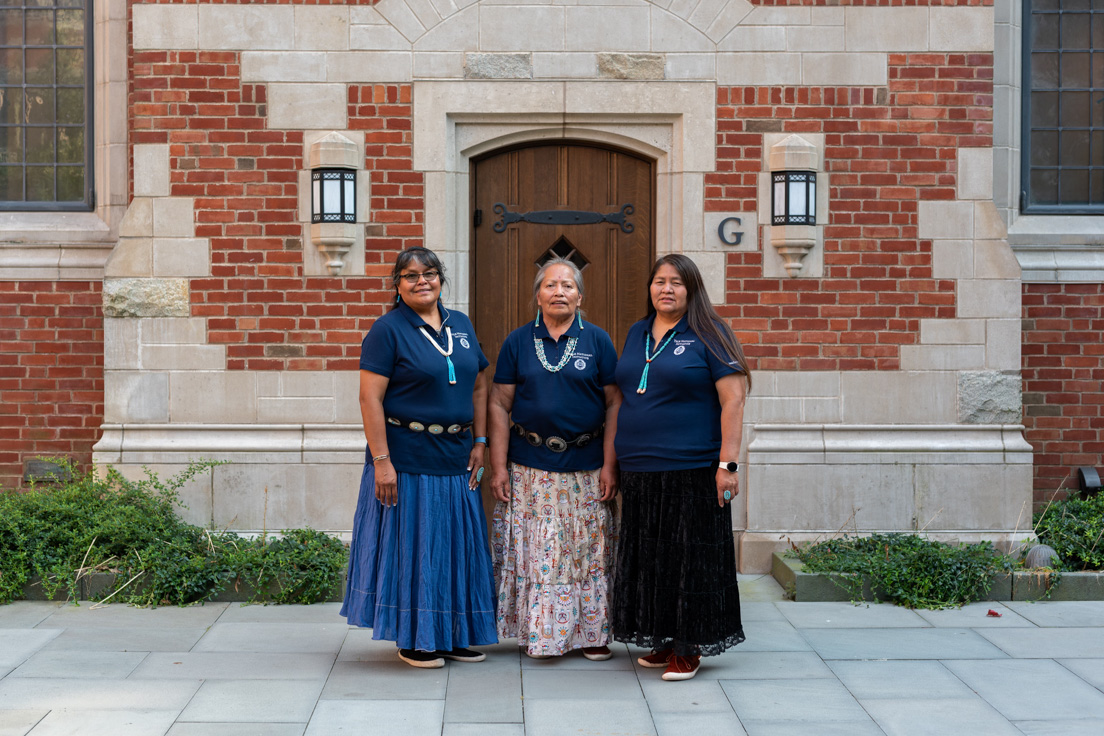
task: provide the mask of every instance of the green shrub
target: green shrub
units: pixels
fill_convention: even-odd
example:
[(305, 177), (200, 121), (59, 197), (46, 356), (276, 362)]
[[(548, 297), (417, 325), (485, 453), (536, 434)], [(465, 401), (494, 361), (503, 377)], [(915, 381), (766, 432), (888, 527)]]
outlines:
[(853, 601), (862, 601), (864, 581), (877, 597), (910, 608), (949, 608), (977, 600), (990, 590), (993, 572), (1011, 571), (1014, 564), (1011, 558), (998, 552), (990, 542), (953, 546), (910, 534), (891, 533), (860, 537), (846, 536), (796, 550), (792, 554), (805, 564), (806, 571), (817, 573), (851, 573), (837, 582), (846, 588)]
[(33, 485), (27, 492), (0, 491), (0, 604), (23, 596), (24, 585), (36, 578), (51, 598), (62, 590), (71, 598), (78, 599), (80, 580), (92, 572), (115, 572), (115, 582), (101, 597), (141, 605), (180, 605), (212, 599), (229, 585), (244, 586), (253, 591), (251, 602), (310, 603), (325, 599), (340, 582), (348, 558), (344, 544), (328, 535), (309, 529), (289, 530), (281, 537), (264, 535), (250, 540), (228, 532), (212, 533), (183, 521), (174, 513), (179, 491), (187, 481), (219, 463), (198, 462), (165, 481), (147, 468), (145, 479), (129, 480), (110, 467), (104, 477), (65, 465), (56, 483)]
[(1040, 542), (1054, 548), (1061, 560), (1060, 569), (1065, 571), (1104, 570), (1104, 493), (1097, 493), (1089, 498), (1072, 497), (1052, 503), (1041, 513), (1034, 516), (1035, 530)]

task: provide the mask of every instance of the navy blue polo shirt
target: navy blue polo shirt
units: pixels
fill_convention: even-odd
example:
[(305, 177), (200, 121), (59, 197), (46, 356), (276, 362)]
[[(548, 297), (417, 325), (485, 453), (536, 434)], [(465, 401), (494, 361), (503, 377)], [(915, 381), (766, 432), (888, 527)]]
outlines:
[[(436, 334), (407, 304), (400, 302), (399, 306), (376, 321), (362, 342), (360, 368), (390, 378), (382, 403), (386, 416), (403, 420), (403, 426), (386, 425), (389, 458), (396, 469), (405, 472), (432, 475), (451, 475), (465, 473), (473, 439), (471, 431), (433, 435), (428, 431), (414, 432), (404, 425), (411, 421), (445, 426), (471, 423), (474, 417), (473, 392), (476, 376), (490, 364), (478, 344), (472, 324), (465, 314), (438, 306), (443, 320), (441, 332)], [(424, 335), (427, 331), (444, 350), (449, 346), (445, 327), (451, 328), (456, 384), (449, 384), (446, 358), (431, 345)], [(374, 454), (369, 447), (366, 452), (366, 463)]]
[[(497, 361), (494, 383), (515, 385), (511, 418), (528, 432), (535, 432), (543, 438), (554, 436), (570, 441), (582, 434), (592, 432), (604, 424), (606, 407), (604, 387), (615, 383), (616, 351), (607, 332), (584, 320), (581, 329), (577, 318), (557, 342), (552, 340), (544, 323), (538, 326), (531, 322), (511, 332), (504, 342)], [(570, 447), (562, 453), (553, 452), (546, 446), (535, 447), (511, 430), (508, 452), (509, 461), (541, 470), (561, 472), (595, 470), (603, 465), (602, 437), (597, 438), (582, 448)], [(550, 372), (544, 368), (536, 354), (534, 338), (542, 340), (546, 359), (551, 366), (559, 365), (571, 337), (578, 340), (572, 356), (559, 372)]]
[[(650, 335), (655, 315), (636, 323), (630, 328), (616, 372), (617, 383), (624, 396), (618, 416), (615, 445), (620, 469), (635, 472), (652, 472), (706, 467), (718, 463), (721, 444), (720, 405), (715, 382), (726, 375), (743, 372), (736, 361), (722, 362), (689, 327), (686, 315), (674, 328), (676, 333), (663, 351), (651, 362), (645, 394), (637, 393), (645, 362), (645, 336)], [(657, 344), (651, 339), (651, 353), (656, 350)]]

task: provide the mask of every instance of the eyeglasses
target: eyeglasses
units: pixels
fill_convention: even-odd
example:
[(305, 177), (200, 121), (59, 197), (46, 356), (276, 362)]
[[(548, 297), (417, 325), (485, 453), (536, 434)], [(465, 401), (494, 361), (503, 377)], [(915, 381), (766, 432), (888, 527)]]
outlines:
[(416, 284), (424, 277), (426, 281), (431, 283), (437, 280), (441, 274), (436, 270), (428, 270), (422, 273), (413, 273), (401, 274), (399, 278), (403, 280), (408, 284), (412, 285)]

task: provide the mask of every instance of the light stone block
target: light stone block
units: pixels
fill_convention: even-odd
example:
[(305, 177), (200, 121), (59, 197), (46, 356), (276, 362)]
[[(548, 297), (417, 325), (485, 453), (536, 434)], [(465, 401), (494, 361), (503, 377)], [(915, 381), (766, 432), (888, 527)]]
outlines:
[(177, 198), (161, 198), (152, 200), (153, 210), (153, 233), (155, 237), (180, 238), (189, 238), (194, 237), (194, 206), (192, 198), (179, 197)]
[(926, 51), (928, 47), (928, 7), (886, 7), (844, 7), (844, 25), (846, 36), (846, 47), (848, 51), (874, 51), (891, 52)]
[[(782, 397), (830, 397), (834, 398), (840, 396), (840, 373), (827, 371), (780, 371), (775, 373), (775, 386), (773, 390), (774, 395)], [(758, 373), (755, 380), (758, 381)]]
[(1025, 485), (1018, 477), (1022, 470), (1015, 466), (993, 465), (919, 465), (915, 470), (917, 522), (920, 528), (948, 530), (1013, 529), (1018, 521), (1025, 535), (1030, 532), (1030, 481)]
[(665, 73), (665, 57), (660, 54), (628, 53), (600, 52), (597, 56), (597, 69), (599, 78), (623, 80), (662, 80)]
[(104, 370), (141, 369), (139, 345), (140, 320), (132, 319), (108, 318), (104, 320)]
[(920, 340), (923, 345), (969, 345), (986, 344), (986, 322), (982, 320), (952, 319), (920, 319)]
[(974, 202), (974, 239), (1005, 239), (1007, 235), (1007, 229), (1000, 213), (991, 200)]
[(270, 84), (268, 88), (268, 127), (274, 129), (343, 129), (347, 127), (347, 111), (346, 88), (345, 84)]
[(328, 423), (334, 421), (334, 399), (316, 398), (304, 398), (292, 397), (290, 398), (258, 398), (257, 405), (258, 421), (264, 423), (292, 424), (297, 423)]
[(342, 530), (350, 526), (355, 506), (362, 466), (358, 464), (326, 465), (287, 465), (235, 464), (215, 468), (213, 486), (213, 514), (215, 527), (248, 530), (295, 528), (309, 526), (322, 530)]
[(362, 418), (359, 400), (360, 380), (359, 371), (346, 371), (334, 375), (335, 418), (335, 422), (345, 424), (355, 424), (362, 427)]
[[(327, 81), (333, 83), (403, 82), (410, 81), (412, 77), (412, 53), (399, 51), (356, 51), (326, 54)], [(308, 89), (328, 88), (336, 85), (312, 85)], [(334, 93), (328, 90), (324, 94), (328, 104)], [(343, 102), (340, 106), (340, 113), (343, 120), (345, 113), (345, 107)], [(311, 127), (317, 129), (334, 126), (311, 125), (301, 127)], [(344, 86), (340, 84), (341, 96), (344, 101)], [(270, 111), (272, 107), (272, 97), (270, 93)], [(321, 104), (320, 100), (310, 104)]]
[(220, 5), (200, 4), (199, 8), (199, 48), (205, 49), (248, 50), (294, 50), (294, 33), (295, 27), (293, 6), (267, 5)]
[(479, 7), (472, 6), (447, 17), (420, 37), (414, 45), (415, 50), (420, 52), (429, 51), (449, 52), (466, 51), (475, 51), (479, 49)]
[(844, 29), (839, 26), (826, 27), (812, 25), (791, 27), (785, 29), (786, 50), (794, 52), (839, 52), (850, 51), (845, 46), (845, 36)]
[[(801, 268), (795, 276), (791, 276), (785, 265), (785, 261), (778, 249), (773, 242), (775, 227), (770, 225), (764, 225), (762, 229), (763, 239), (763, 275), (769, 278), (822, 278), (824, 274), (824, 256), (823, 227), (809, 228), (813, 230), (813, 246), (801, 262)], [(828, 190), (827, 185), (818, 189)], [(785, 227), (779, 229), (785, 231)]]
[(121, 278), (119, 279), (105, 279), (103, 287), (103, 309), (105, 317), (181, 317), (190, 316), (189, 284), (185, 279)]
[(876, 53), (805, 53), (801, 55), (802, 85), (886, 85), (888, 78), (888, 63), (886, 54)]
[(802, 55), (790, 53), (759, 53), (738, 52), (734, 53), (717, 53), (717, 83), (724, 85), (795, 85), (802, 84)]
[(141, 326), (141, 341), (143, 345), (160, 344), (206, 344), (206, 318), (146, 318), (138, 321)]
[(375, 7), (375, 11), (412, 43), (421, 37), (425, 33), (426, 28), (406, 2), (402, 0), (381, 0)]
[(294, 48), (305, 50), (345, 50), (349, 48), (349, 29), (350, 23), (348, 7), (339, 5), (321, 6), (297, 5), (294, 9)]
[(164, 238), (153, 241), (153, 275), (157, 277), (178, 277), (187, 276), (196, 277), (210, 275), (210, 260), (208, 239), (203, 238)]
[(746, 0), (730, 0), (707, 28), (702, 29), (711, 40), (718, 42), (727, 37), (740, 33), (739, 23), (755, 8)]
[[(479, 27), (480, 49), (484, 51), (566, 51), (564, 42), (565, 28), (564, 8), (545, 6), (495, 6), (484, 9), (479, 15)], [(541, 29), (540, 33), (523, 33), (520, 29)]]
[(920, 201), (918, 207), (918, 234), (921, 239), (936, 239), (959, 240), (972, 238), (974, 230), (974, 204), (970, 202)]
[[(281, 388), (281, 397), (313, 397), (334, 398), (335, 376), (334, 372), (294, 371), (279, 373)], [(360, 372), (354, 371), (352, 375), (357, 376)]]
[(754, 466), (755, 488), (764, 492), (749, 491), (747, 495), (748, 530), (853, 529), (868, 530), (914, 528), (915, 507), (913, 493), (915, 467), (909, 463), (868, 465), (774, 465), (749, 456), (749, 465)]
[(569, 53), (532, 53), (533, 73), (534, 78), (542, 78), (563, 79), (567, 78), (584, 79), (595, 78), (597, 71), (597, 63), (595, 53)]
[(413, 55), (414, 66), (412, 75), (416, 79), (462, 79), (464, 74), (465, 53), (431, 52), (421, 51)]
[(417, 18), (426, 29), (430, 30), (441, 22), (442, 17), (437, 11), (432, 0), (405, 0), (406, 3)]
[(598, 6), (564, 7), (565, 51), (611, 51), (640, 52), (649, 50), (650, 40), (649, 7), (645, 6)]
[(803, 421), (813, 423), (840, 423), (842, 413), (840, 402), (837, 398), (806, 398), (801, 400)]
[(715, 54), (677, 54), (667, 53), (666, 57), (665, 78), (671, 80), (713, 80), (716, 76)]
[(974, 270), (974, 243), (970, 240), (937, 240), (932, 242), (932, 261), (933, 277), (939, 279), (973, 278)]
[(241, 54), (241, 66), (242, 80), (246, 82), (322, 82), (326, 80), (326, 54), (319, 52), (288, 52), (246, 51)]
[(134, 50), (161, 49), (195, 49), (200, 48), (198, 44), (198, 5), (174, 5), (140, 4), (133, 7), (132, 22), (132, 42)]
[(758, 230), (756, 212), (710, 212), (703, 212), (703, 239), (701, 250), (727, 252), (753, 252), (758, 250)]
[(143, 196), (136, 196), (135, 200), (131, 200), (126, 212), (123, 216), (123, 221), (119, 222), (119, 237), (151, 237), (153, 233), (153, 201)]
[(109, 424), (114, 423), (147, 423), (169, 421), (169, 383), (167, 374), (162, 373), (104, 370), (104, 422)]
[(941, 371), (979, 369), (985, 367), (985, 351), (982, 346), (942, 345), (902, 345), (900, 352), (900, 366), (903, 371)]
[(995, 370), (1019, 371), (1021, 367), (1021, 348), (1022, 342), (1021, 321), (1017, 319), (1008, 319), (1004, 320), (986, 320), (986, 367)]
[(698, 4), (699, 0), (672, 0), (663, 7), (673, 14), (680, 18), (685, 19), (689, 17)]
[(104, 267), (104, 274), (105, 278), (124, 277), (142, 277), (152, 275), (153, 269), (152, 240), (148, 238), (120, 238), (110, 255)]
[(350, 29), (350, 38), (349, 47), (353, 50), (408, 50), (412, 49), (412, 43), (396, 29), (389, 25), (352, 25)]
[(253, 423), (257, 421), (256, 377), (254, 373), (238, 371), (197, 372), (174, 372), (169, 375), (171, 420), (175, 423), (189, 422), (218, 424)]
[(846, 23), (845, 7), (812, 7), (810, 21), (813, 26), (844, 26)]
[(464, 77), (471, 79), (530, 79), (533, 75), (532, 59), (530, 54), (522, 53), (469, 53), (465, 55), (464, 68)]
[(725, 7), (727, 0), (700, 0), (686, 18), (688, 23), (699, 29), (705, 29), (709, 28)]
[(801, 398), (781, 398), (761, 396), (754, 394), (748, 400), (745, 409), (745, 420), (752, 423), (771, 423), (793, 424), (803, 422), (802, 405)]
[(994, 11), (992, 7), (938, 7), (934, 6), (929, 8), (929, 51), (966, 52), (974, 51), (985, 52), (994, 50)]
[(1019, 280), (989, 280), (963, 279), (957, 283), (957, 315), (963, 318), (999, 318), (1016, 319), (1020, 318), (1021, 304), (1021, 289)]
[(993, 152), (991, 148), (960, 148), (957, 152), (957, 170), (956, 193), (958, 199), (988, 200), (992, 198), (993, 186)]
[(1020, 279), (1022, 274), (1020, 265), (1015, 254), (1009, 246), (1006, 240), (977, 240), (974, 244), (974, 278)]
[(657, 52), (714, 52), (714, 44), (711, 39), (682, 19), (659, 7), (650, 6), (650, 43), (642, 49)]
[(843, 408), (842, 422), (850, 424), (950, 423), (957, 420), (955, 412), (957, 385), (954, 374), (949, 372), (862, 371), (841, 373), (840, 392)]
[(692, 259), (697, 265), (701, 273), (703, 283), (711, 301), (715, 305), (725, 304), (726, 299), (726, 279), (725, 275), (726, 267), (726, 258), (724, 253), (708, 251), (694, 251), (688, 250), (683, 253)]
[(135, 197), (155, 197), (168, 196), (170, 192), (170, 182), (169, 171), (170, 167), (169, 144), (135, 144), (134, 149), (134, 191)]
[(226, 345), (144, 345), (141, 350), (142, 369), (151, 370), (222, 370), (226, 369)]
[(786, 29), (781, 27), (767, 26), (757, 26), (747, 27), (741, 26), (726, 37), (718, 44), (718, 51), (786, 51)]

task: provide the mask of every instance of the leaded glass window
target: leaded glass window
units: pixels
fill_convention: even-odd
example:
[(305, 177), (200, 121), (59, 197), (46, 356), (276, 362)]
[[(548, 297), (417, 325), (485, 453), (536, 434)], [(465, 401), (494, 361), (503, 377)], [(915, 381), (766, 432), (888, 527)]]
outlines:
[(87, 210), (91, 205), (91, 6), (89, 0), (0, 0), (0, 208), (8, 210)]

